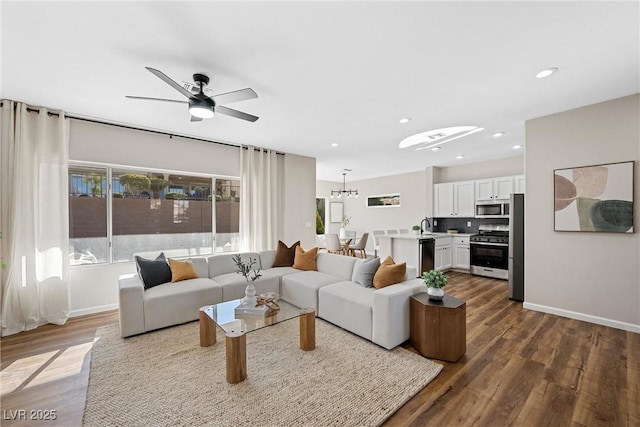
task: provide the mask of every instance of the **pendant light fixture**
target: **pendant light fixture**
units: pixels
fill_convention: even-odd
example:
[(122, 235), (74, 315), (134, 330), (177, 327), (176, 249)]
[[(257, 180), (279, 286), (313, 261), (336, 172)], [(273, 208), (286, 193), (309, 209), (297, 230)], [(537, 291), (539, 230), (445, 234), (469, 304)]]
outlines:
[(335, 197), (340, 198), (344, 195), (349, 198), (353, 196), (358, 197), (358, 190), (351, 190), (353, 189), (346, 190), (346, 175), (348, 171), (352, 171), (350, 169), (346, 169), (342, 172), (343, 178), (343, 188), (340, 190), (331, 190), (331, 198)]

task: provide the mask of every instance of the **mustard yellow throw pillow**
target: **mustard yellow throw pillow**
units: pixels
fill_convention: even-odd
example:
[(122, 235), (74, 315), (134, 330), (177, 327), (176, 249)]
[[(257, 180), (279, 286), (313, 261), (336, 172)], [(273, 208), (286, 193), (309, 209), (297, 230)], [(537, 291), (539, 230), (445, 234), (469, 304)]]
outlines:
[(168, 260), (172, 275), (171, 282), (176, 282), (189, 279), (198, 278), (193, 262), (189, 260), (181, 261), (169, 258)]
[(317, 271), (316, 256), (319, 248), (315, 247), (307, 251), (304, 251), (301, 246), (296, 246), (295, 253), (295, 257), (293, 265), (293, 268), (302, 270), (307, 271)]
[(406, 263), (395, 264), (391, 257), (387, 257), (381, 264), (374, 276), (373, 282), (374, 288), (379, 289), (391, 285), (402, 282), (406, 274)]

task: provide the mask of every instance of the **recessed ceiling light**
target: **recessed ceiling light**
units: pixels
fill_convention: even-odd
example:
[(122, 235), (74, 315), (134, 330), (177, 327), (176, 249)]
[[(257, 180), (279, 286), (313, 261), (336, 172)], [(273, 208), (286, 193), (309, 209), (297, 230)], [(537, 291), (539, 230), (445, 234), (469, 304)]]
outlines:
[(511, 148), (518, 150), (516, 149), (521, 149), (522, 147), (522, 145), (515, 145)]
[(331, 146), (333, 147), (337, 147), (340, 145), (337, 143), (332, 143)]
[(407, 117), (404, 117), (399, 120), (400, 123), (404, 124), (409, 122), (410, 120), (411, 122), (411, 118)]
[(441, 149), (441, 147), (434, 147), (430, 149), (433, 151), (437, 151)]
[(497, 132), (496, 132), (492, 134), (492, 136), (498, 138), (498, 137), (502, 137), (507, 132), (501, 131)]
[(461, 138), (483, 130), (485, 128), (481, 128), (474, 126), (457, 126), (446, 128), (436, 129), (416, 134), (408, 137), (401, 141), (398, 146), (401, 149), (417, 146), (415, 150), (421, 150), (435, 147), (459, 138)]
[(540, 79), (543, 78), (550, 76), (558, 71), (558, 67), (550, 67), (543, 70), (536, 74), (536, 78)]
[(462, 159), (465, 157), (463, 155), (460, 155), (456, 156), (456, 159)]

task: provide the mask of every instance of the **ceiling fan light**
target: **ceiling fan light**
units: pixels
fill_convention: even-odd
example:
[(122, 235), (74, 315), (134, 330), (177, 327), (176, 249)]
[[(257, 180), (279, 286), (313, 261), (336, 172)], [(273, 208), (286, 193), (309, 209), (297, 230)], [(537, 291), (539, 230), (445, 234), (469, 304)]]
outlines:
[(211, 118), (214, 116), (214, 112), (212, 107), (207, 106), (203, 105), (191, 105), (189, 108), (189, 112), (192, 116), (200, 118)]

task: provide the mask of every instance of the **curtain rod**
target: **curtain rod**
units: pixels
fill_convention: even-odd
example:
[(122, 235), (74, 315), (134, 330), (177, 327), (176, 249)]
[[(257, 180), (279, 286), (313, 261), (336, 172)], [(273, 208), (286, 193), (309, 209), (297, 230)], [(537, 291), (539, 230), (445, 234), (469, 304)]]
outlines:
[[(112, 126), (127, 129), (139, 131), (143, 131), (168, 136), (171, 140), (174, 136), (177, 137), (197, 141), (210, 143), (232, 147), (245, 149), (249, 150), (247, 146), (232, 144), (208, 139), (193, 137), (156, 130), (140, 128), (134, 126), (114, 123), (93, 119), (86, 118), (69, 114), (65, 114), (64, 119), (68, 118), (81, 121)], [(36, 107), (27, 106), (27, 111), (30, 112), (40, 113), (40, 109)], [(51, 112), (47, 112), (48, 117), (59, 117), (60, 113)], [(284, 155), (285, 153), (274, 150), (277, 155)], [(258, 147), (254, 147), (254, 150), (258, 151), (265, 148)], [(3, 107), (5, 99), (0, 102), (0, 107)]]

